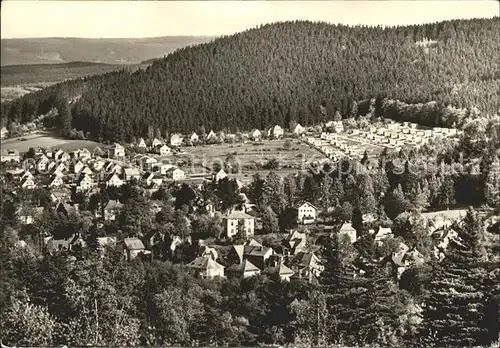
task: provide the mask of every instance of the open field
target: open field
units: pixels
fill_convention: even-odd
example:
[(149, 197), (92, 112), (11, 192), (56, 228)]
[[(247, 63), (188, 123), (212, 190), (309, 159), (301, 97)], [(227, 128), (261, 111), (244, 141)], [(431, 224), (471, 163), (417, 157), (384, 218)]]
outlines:
[(32, 147), (34, 148), (39, 146), (53, 148), (60, 148), (66, 151), (71, 151), (80, 148), (87, 148), (91, 150), (98, 146), (103, 147), (104, 145), (93, 141), (85, 140), (79, 140), (65, 139), (54, 136), (47, 132), (43, 133), (36, 133), (16, 138), (1, 140), (1, 149), (16, 149), (20, 152), (27, 152)]
[[(222, 165), (226, 160), (230, 158), (230, 162), (238, 165), (240, 169), (239, 173), (230, 173), (231, 178), (236, 178), (244, 182), (250, 181), (255, 172), (265, 176), (271, 171), (262, 167), (271, 159), (278, 160), (280, 167), (275, 171), (281, 175), (286, 175), (291, 173), (295, 173), (298, 169), (307, 168), (307, 163), (325, 158), (320, 152), (297, 139), (282, 139), (280, 140), (266, 140), (259, 142), (254, 142), (227, 144), (220, 144), (189, 147), (183, 148), (184, 153), (176, 156), (178, 161), (185, 160), (193, 165), (184, 165), (182, 169), (189, 173), (208, 173), (208, 168), (212, 168), (214, 165)], [(290, 140), (291, 145), (290, 149), (284, 149), (285, 140)]]

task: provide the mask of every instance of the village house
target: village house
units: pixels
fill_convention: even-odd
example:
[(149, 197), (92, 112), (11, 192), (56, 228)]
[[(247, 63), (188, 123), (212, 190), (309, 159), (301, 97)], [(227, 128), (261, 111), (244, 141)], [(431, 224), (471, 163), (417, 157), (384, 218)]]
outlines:
[(155, 153), (159, 154), (161, 156), (166, 156), (171, 154), (171, 148), (166, 145), (162, 145), (160, 146), (156, 146), (155, 149)]
[(182, 145), (183, 137), (179, 134), (173, 134), (171, 137), (170, 141), (170, 145), (174, 147), (177, 147)]
[(181, 181), (186, 179), (186, 177), (185, 172), (178, 168), (173, 167), (168, 170), (166, 174), (168, 178), (169, 178), (175, 181)]
[(268, 137), (272, 137), (275, 139), (279, 139), (282, 137), (283, 137), (284, 132), (283, 128), (278, 125), (275, 125), (275, 126), (269, 129), (268, 132)]
[(84, 164), (80, 161), (79, 161), (76, 163), (71, 165), (70, 168), (72, 165), (73, 169), (74, 170), (72, 170), (74, 174), (76, 174), (80, 173), (80, 171), (84, 168)]
[(262, 139), (262, 134), (260, 130), (256, 129), (254, 129), (250, 134), (251, 139), (255, 141), (258, 141)]
[(217, 140), (217, 136), (216, 134), (212, 129), (206, 136), (206, 140), (207, 142), (211, 141), (215, 141)]
[(147, 147), (146, 143), (144, 139), (144, 138), (140, 137), (142, 138), (139, 138), (137, 142), (136, 147), (146, 149)]
[(252, 237), (254, 234), (254, 227), (255, 219), (254, 217), (243, 212), (235, 210), (233, 211), (223, 218), (224, 223), (224, 227), (225, 233), (228, 238), (232, 238), (238, 234), (239, 230), (240, 222), (242, 225), (242, 232), (245, 234), (246, 238)]
[(341, 236), (344, 235), (348, 236), (351, 242), (352, 243), (356, 242), (357, 239), (357, 235), (356, 230), (352, 227), (351, 223), (349, 223), (345, 222), (341, 227), (338, 233), (340, 237)]
[(306, 224), (315, 222), (317, 217), (317, 208), (310, 203), (309, 202), (305, 202), (297, 208), (297, 221), (302, 224)]
[(56, 174), (52, 176), (50, 181), (48, 185), (49, 188), (58, 187), (64, 185), (63, 176), (61, 175)]
[(21, 182), (20, 186), (25, 189), (33, 189), (37, 186), (34, 180), (34, 178), (32, 175), (24, 178)]
[(7, 137), (9, 133), (9, 132), (5, 126), (3, 126), (0, 131), (0, 138), (3, 139)]
[(104, 168), (105, 162), (103, 160), (97, 159), (93, 161), (91, 165), (92, 165), (92, 167), (95, 171), (99, 172)]
[(378, 245), (382, 245), (384, 240), (388, 238), (393, 236), (392, 233), (391, 228), (381, 227), (380, 227), (378, 231), (375, 233), (374, 238), (376, 244)]
[(300, 252), (295, 255), (288, 261), (287, 265), (294, 273), (293, 278), (305, 279), (311, 282), (316, 279), (320, 275), (324, 268), (321, 263), (319, 258), (315, 254), (311, 252)]
[(150, 170), (153, 168), (154, 164), (158, 163), (158, 161), (156, 158), (147, 156), (143, 156), (141, 162), (142, 168), (145, 170)]
[(79, 177), (76, 184), (76, 190), (80, 192), (89, 190), (94, 187), (94, 182), (91, 176), (86, 174), (82, 173)]
[(78, 149), (73, 152), (74, 156), (74, 158), (81, 159), (79, 160), (85, 161), (92, 158), (92, 154), (91, 153), (88, 149), (84, 148), (82, 149)]
[(270, 267), (264, 269), (263, 273), (266, 274), (273, 276), (277, 276), (283, 281), (290, 281), (290, 279), (294, 274), (295, 272), (289, 268), (288, 268), (281, 260), (277, 262), (277, 265)]
[(214, 260), (209, 256), (202, 256), (198, 257), (187, 265), (188, 268), (192, 270), (195, 276), (204, 279), (211, 279), (217, 277), (224, 277), (224, 266), (220, 264)]
[(57, 214), (66, 218), (67, 218), (72, 215), (78, 215), (79, 213), (79, 208), (78, 204), (73, 204), (73, 205), (63, 202), (58, 202), (54, 208), (53, 206), (53, 212)]
[(227, 257), (230, 263), (241, 263), (245, 260), (249, 260), (250, 262), (261, 270), (268, 266), (271, 258), (275, 253), (273, 249), (269, 247), (264, 246), (252, 239), (246, 243), (242, 245), (233, 245)]
[(105, 250), (105, 248), (109, 247), (113, 247), (115, 246), (117, 242), (117, 238), (115, 237), (110, 237), (106, 236), (108, 237), (97, 237), (97, 242), (99, 250)]
[(105, 180), (106, 187), (121, 187), (124, 183), (124, 181), (120, 179), (116, 173), (110, 173), (106, 179)]
[(44, 155), (43, 155), (41, 156), (40, 156), (36, 163), (36, 168), (39, 173), (43, 173), (47, 171), (48, 169), (49, 163), (54, 163), (55, 165), (55, 162), (51, 162), (51, 160)]
[(292, 131), (294, 134), (299, 135), (303, 135), (301, 134), (305, 133), (305, 128), (301, 125), (298, 123)]
[(342, 121), (334, 121), (333, 128), (333, 132), (336, 133), (340, 133), (344, 132), (344, 126)]
[(285, 256), (291, 256), (301, 252), (306, 248), (307, 238), (305, 233), (301, 233), (295, 230), (288, 234), (286, 239), (282, 241), (281, 249), (280, 252)]
[(123, 206), (123, 204), (116, 200), (109, 200), (107, 204), (104, 206), (103, 211), (103, 217), (105, 221), (114, 221), (117, 219), (118, 215), (121, 210)]
[(199, 136), (194, 132), (193, 132), (190, 137), (190, 141), (193, 143), (198, 142), (199, 140)]
[(156, 138), (154, 138), (151, 144), (151, 147), (154, 149), (155, 148), (163, 145), (163, 142), (160, 140)]
[(134, 237), (130, 238), (125, 238), (121, 243), (121, 247), (125, 256), (128, 262), (136, 258), (139, 254), (142, 254), (146, 255), (150, 254), (150, 251), (146, 249), (143, 243), (139, 238)]
[(133, 179), (139, 180), (141, 176), (141, 175), (138, 169), (133, 167), (128, 167), (123, 169), (123, 177), (125, 181), (129, 181)]
[(86, 246), (86, 244), (80, 234), (76, 234), (66, 239), (54, 239), (51, 237), (46, 240), (46, 247), (49, 253), (53, 255), (59, 252), (69, 252), (77, 250), (77, 248), (80, 249)]
[(220, 169), (215, 175), (215, 181), (217, 182), (227, 177), (227, 176), (226, 172), (222, 169)]
[(243, 262), (238, 264), (234, 264), (226, 269), (226, 274), (228, 277), (241, 278), (246, 278), (254, 276), (260, 274), (260, 269), (258, 268), (249, 261), (247, 260), (243, 260)]
[(20, 156), (18, 150), (14, 149), (8, 149), (6, 150), (2, 149), (1, 152), (1, 162), (12, 162), (10, 161), (20, 162)]
[(118, 143), (115, 143), (111, 146), (110, 151), (110, 155), (114, 158), (121, 158), (125, 157), (125, 150), (123, 146)]

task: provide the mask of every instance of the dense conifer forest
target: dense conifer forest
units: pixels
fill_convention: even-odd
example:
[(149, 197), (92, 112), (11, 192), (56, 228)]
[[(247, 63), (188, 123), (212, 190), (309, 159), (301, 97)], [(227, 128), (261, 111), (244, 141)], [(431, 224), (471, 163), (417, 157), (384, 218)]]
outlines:
[[(25, 122), (51, 109), (59, 93), (70, 99), (80, 97), (72, 105), (72, 127), (104, 140), (130, 140), (132, 136), (146, 135), (150, 125), (164, 133), (193, 131), (203, 126), (207, 129), (234, 131), (255, 128), (263, 128), (276, 124), (287, 126), (290, 121), (298, 121), (307, 126), (332, 117), (337, 110), (345, 117), (352, 116), (353, 102), (375, 98), (380, 101), (386, 98), (409, 104), (436, 102), (424, 125), (457, 126), (456, 120), (443, 117), (443, 111), (448, 104), (458, 108), (476, 108), (483, 114), (495, 114), (498, 110), (498, 93), (500, 76), (498, 66), (499, 16), (491, 19), (456, 20), (431, 24), (390, 28), (335, 25), (302, 21), (269, 24), (230, 36), (219, 38), (209, 43), (181, 49), (163, 59), (157, 59), (147, 70), (132, 72), (126, 70), (63, 83), (23, 97), (9, 104), (2, 104), (2, 123)], [(390, 118), (402, 118), (403, 112), (396, 107), (391, 109)], [(421, 120), (420, 108), (403, 118)]]

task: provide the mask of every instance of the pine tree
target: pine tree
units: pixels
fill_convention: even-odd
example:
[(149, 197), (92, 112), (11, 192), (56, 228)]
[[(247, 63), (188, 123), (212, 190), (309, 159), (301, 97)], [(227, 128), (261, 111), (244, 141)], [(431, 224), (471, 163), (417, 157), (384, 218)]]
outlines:
[(484, 285), (486, 274), (484, 266), (485, 256), (485, 250), (481, 243), (481, 235), (482, 231), (481, 222), (476, 213), (471, 208), (462, 223), (459, 233), (460, 241), (451, 241), (445, 259), (438, 265), (429, 287), (429, 294), (423, 314), (424, 318), (424, 338), (427, 342), (436, 346), (447, 346), (454, 347), (480, 345), (486, 336), (486, 330), (482, 327), (485, 299)]
[(487, 202), (490, 206), (500, 210), (500, 158), (497, 157), (493, 162), (488, 173), (485, 184), (485, 198)]

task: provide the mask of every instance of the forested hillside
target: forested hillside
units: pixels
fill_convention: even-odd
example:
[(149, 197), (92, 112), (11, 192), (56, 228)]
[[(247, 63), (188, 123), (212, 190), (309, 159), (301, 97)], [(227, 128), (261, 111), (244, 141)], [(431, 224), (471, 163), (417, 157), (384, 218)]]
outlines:
[[(43, 112), (48, 105), (47, 100), (53, 93), (66, 93), (69, 98), (82, 93), (81, 98), (72, 106), (73, 127), (91, 135), (109, 140), (129, 139), (133, 136), (146, 135), (150, 125), (164, 132), (191, 131), (202, 125), (209, 130), (262, 128), (278, 123), (286, 126), (291, 119), (309, 125), (332, 117), (337, 109), (345, 118), (350, 115), (352, 103), (356, 101), (384, 97), (410, 104), (436, 101), (437, 105), (427, 117), (426, 124), (453, 126), (456, 120), (443, 117), (442, 107), (449, 105), (468, 108), (475, 107), (485, 114), (495, 114), (498, 110), (498, 97), (500, 77), (498, 65), (499, 17), (491, 19), (459, 20), (425, 25), (391, 28), (350, 27), (300, 21), (266, 25), (204, 44), (183, 49), (153, 63), (147, 70), (134, 72), (123, 71), (57, 86), (47, 91), (26, 96), (9, 105), (2, 105), (2, 122), (28, 120), (38, 112)], [(421, 120), (420, 109), (402, 116), (395, 107), (391, 109), (391, 117)]]

